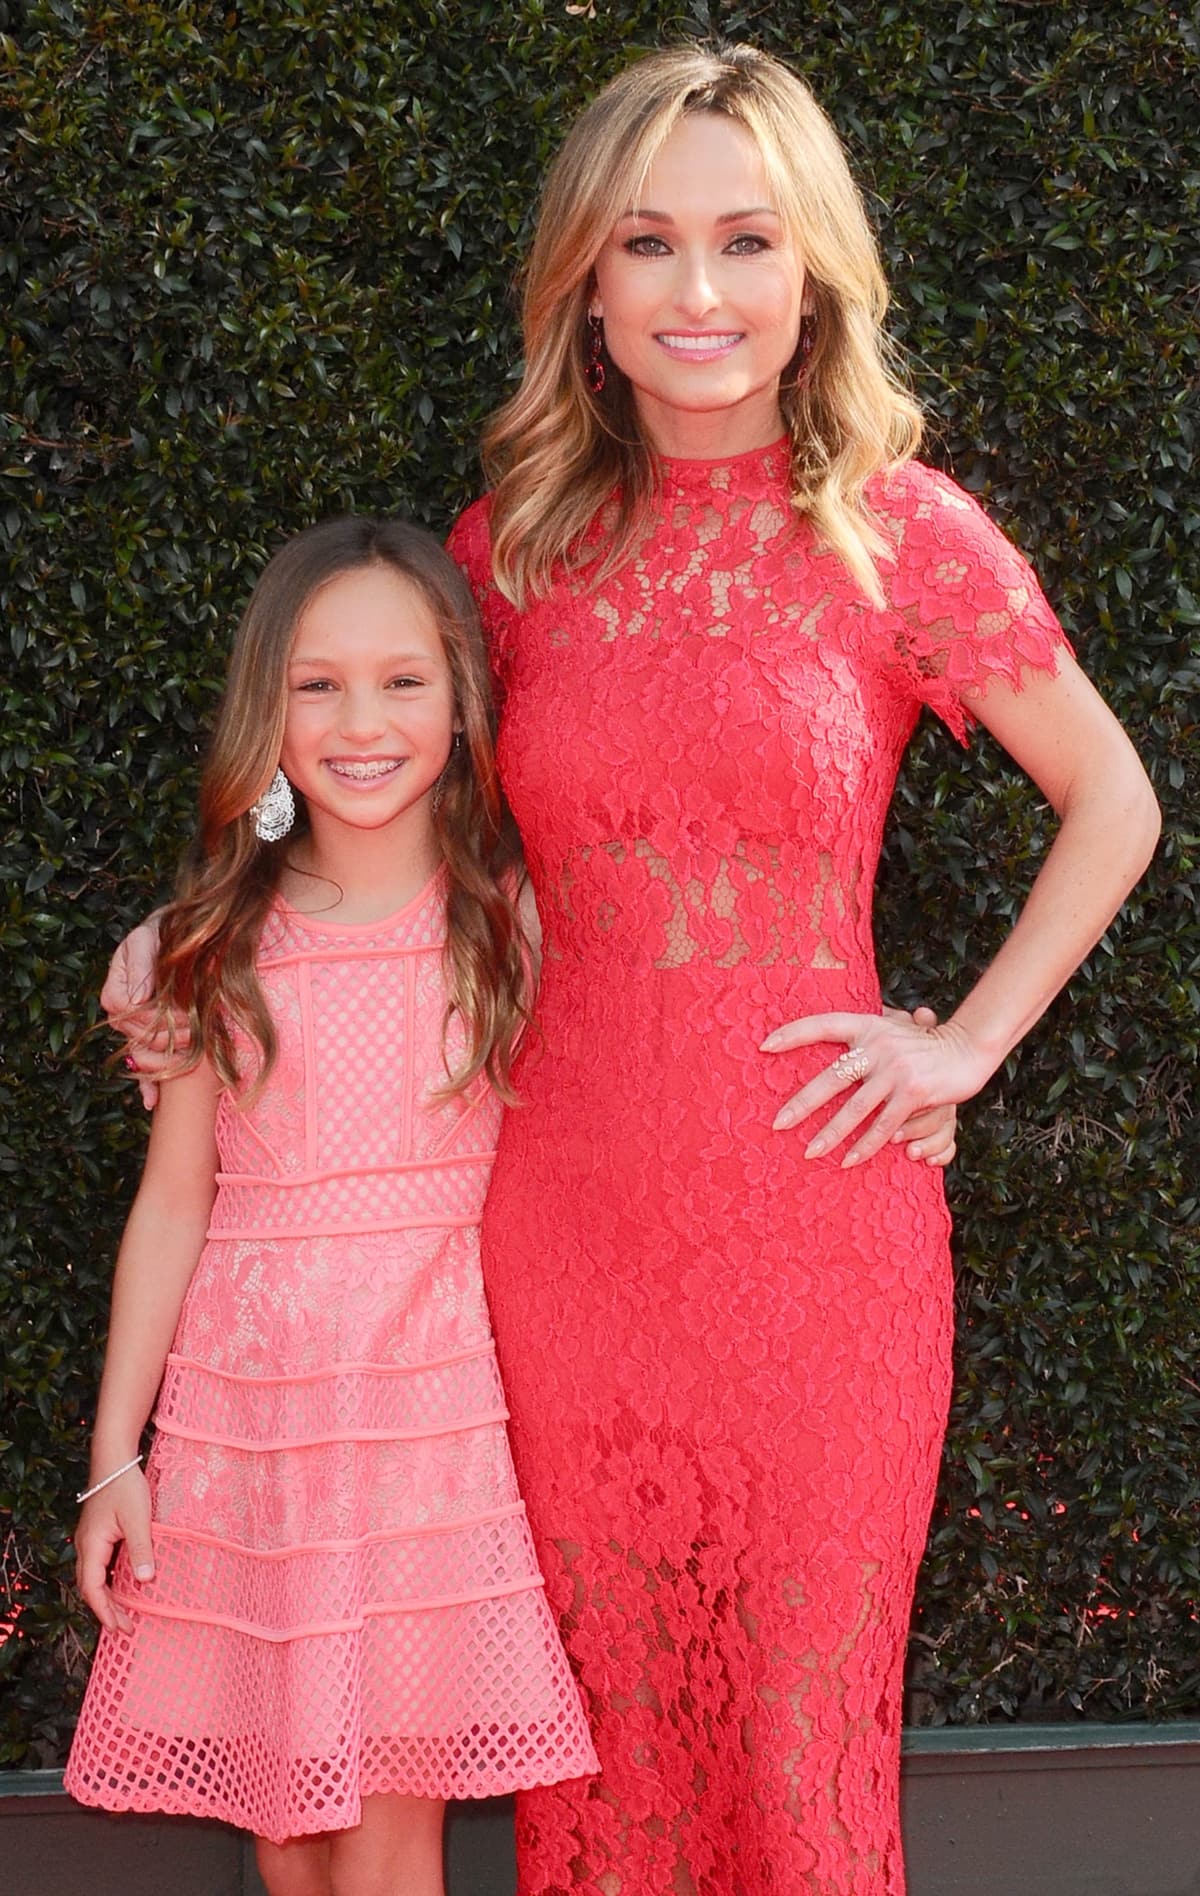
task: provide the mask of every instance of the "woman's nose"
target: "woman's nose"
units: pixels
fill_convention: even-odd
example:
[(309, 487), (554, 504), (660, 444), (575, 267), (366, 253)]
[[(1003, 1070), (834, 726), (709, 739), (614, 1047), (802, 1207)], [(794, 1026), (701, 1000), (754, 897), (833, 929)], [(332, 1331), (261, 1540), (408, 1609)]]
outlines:
[(681, 255), (676, 284), (676, 303), (681, 312), (697, 320), (709, 315), (719, 302), (719, 294), (715, 286), (709, 260), (705, 254)]

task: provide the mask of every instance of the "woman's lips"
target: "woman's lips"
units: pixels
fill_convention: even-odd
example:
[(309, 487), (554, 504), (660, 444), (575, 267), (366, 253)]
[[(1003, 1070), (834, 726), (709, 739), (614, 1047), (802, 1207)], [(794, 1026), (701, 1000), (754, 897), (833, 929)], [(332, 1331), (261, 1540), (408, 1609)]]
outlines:
[(705, 363), (724, 357), (743, 340), (743, 332), (716, 332), (694, 335), (678, 332), (658, 332), (655, 337), (656, 342), (675, 358), (695, 363)]

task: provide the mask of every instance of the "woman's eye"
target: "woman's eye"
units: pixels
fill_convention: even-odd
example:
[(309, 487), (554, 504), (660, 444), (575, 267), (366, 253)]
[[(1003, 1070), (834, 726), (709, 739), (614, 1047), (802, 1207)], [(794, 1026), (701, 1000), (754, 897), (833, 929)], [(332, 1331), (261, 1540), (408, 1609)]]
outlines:
[(727, 247), (732, 254), (739, 255), (757, 254), (769, 248), (768, 242), (764, 237), (751, 233), (742, 233), (733, 238)]
[(627, 239), (623, 247), (630, 254), (637, 256), (660, 256), (669, 254), (668, 246), (661, 237), (651, 234), (640, 234)]

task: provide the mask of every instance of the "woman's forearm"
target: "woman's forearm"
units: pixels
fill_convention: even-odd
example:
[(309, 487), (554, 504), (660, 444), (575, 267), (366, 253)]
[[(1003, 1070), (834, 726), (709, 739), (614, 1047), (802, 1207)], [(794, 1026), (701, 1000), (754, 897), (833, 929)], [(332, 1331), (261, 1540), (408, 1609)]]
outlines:
[(1068, 800), (1058, 834), (1017, 921), (998, 953), (946, 1025), (965, 1034), (991, 1074), (1032, 1026), (1101, 937), (1152, 857), (1160, 827), (1157, 801), (1133, 751), (1113, 758)]

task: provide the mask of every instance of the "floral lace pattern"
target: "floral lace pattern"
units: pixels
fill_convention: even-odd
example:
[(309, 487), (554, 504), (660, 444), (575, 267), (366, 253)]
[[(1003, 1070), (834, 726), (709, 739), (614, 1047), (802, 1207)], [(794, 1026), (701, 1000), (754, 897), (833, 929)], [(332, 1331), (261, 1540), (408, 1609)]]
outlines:
[[(581, 1705), (547, 1607), (506, 1439), (506, 1410), (481, 1282), (478, 1223), (501, 1115), (498, 1099), (481, 1083), (466, 1101), (430, 1097), (443, 1076), (442, 878), (397, 917), (370, 927), (324, 925), (281, 907), (270, 917), (258, 963), (279, 1036), (279, 1061), (251, 1107), (225, 1094), (218, 1105), (219, 1187), (207, 1245), (192, 1281), (160, 1392), (149, 1472), (154, 1504), (155, 1579), (137, 1588), (122, 1550), (113, 1583), (136, 1623), (132, 1637), (102, 1635), (65, 1783), (76, 1798), (106, 1807), (218, 1816), (276, 1840), (356, 1824), (365, 1794), (398, 1791), (436, 1797), (488, 1795), (595, 1768)], [(462, 1051), (451, 1022), (450, 1059)]]
[(777, 448), (719, 464), (665, 463), (660, 499), (632, 561), (592, 591), (584, 575), (516, 614), (491, 579), (486, 501), (467, 511), (450, 542), (482, 602), (502, 691), (501, 770), (523, 834), (546, 936), (539, 1027), (517, 1066), (524, 1106), (507, 1116), (484, 1221), (484, 1264), (519, 1476), (549, 1591), (591, 1715), (602, 1775), (518, 1799), (522, 1896), (898, 1896), (904, 1887), (897, 1814), (900, 1689), (912, 1587), (927, 1528), (950, 1384), (951, 1287), (941, 1178), (889, 1149), (855, 1171), (802, 1157), (805, 1136), (771, 1133), (777, 1107), (838, 1049), (763, 1057), (760, 1041), (780, 1021), (825, 1008), (877, 1009), (870, 902), (885, 816), (902, 751), (926, 703), (964, 738), (974, 691), (1054, 666), (1062, 635), (1025, 561), (953, 482), (914, 464), (877, 483), (873, 507), (897, 546), (882, 611), (867, 604), (787, 504), (785, 455)]

